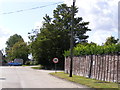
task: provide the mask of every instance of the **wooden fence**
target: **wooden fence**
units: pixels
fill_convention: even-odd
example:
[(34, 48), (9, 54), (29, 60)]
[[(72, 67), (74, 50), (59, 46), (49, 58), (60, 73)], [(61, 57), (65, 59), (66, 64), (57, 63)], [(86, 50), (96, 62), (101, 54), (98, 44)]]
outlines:
[[(120, 82), (120, 55), (89, 55), (85, 56), (73, 57), (73, 74), (76, 75), (87, 77), (99, 80), (105, 81), (116, 82)], [(69, 73), (70, 69), (70, 57), (66, 57), (68, 58), (65, 58), (65, 73)]]

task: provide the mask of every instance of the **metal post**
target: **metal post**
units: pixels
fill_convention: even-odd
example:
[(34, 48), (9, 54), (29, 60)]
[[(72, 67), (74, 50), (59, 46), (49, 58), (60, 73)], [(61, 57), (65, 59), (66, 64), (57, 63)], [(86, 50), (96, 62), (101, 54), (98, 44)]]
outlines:
[(74, 10), (75, 4), (75, 0), (73, 0), (72, 15), (72, 20), (71, 24), (72, 22), (71, 34), (70, 47), (71, 54), (70, 57), (71, 58), (70, 65), (70, 72), (69, 77), (72, 77), (72, 68), (73, 64), (72, 66), (73, 62), (73, 36), (74, 24)]
[(58, 63), (55, 63), (55, 73), (57, 73), (57, 68), (56, 70), (57, 65), (56, 64)]

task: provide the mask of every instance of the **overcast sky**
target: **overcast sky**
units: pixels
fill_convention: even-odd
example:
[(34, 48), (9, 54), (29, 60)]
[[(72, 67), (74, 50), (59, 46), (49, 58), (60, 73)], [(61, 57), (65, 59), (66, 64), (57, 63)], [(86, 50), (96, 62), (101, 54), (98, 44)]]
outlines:
[[(32, 29), (39, 28), (36, 26), (41, 26), (41, 22), (43, 21), (43, 17), (47, 14), (52, 17), (52, 14), (53, 10), (57, 7), (57, 3), (56, 5), (51, 5), (51, 4), (59, 2), (67, 3), (65, 4), (70, 5), (72, 4), (72, 0), (44, 0), (44, 3), (43, 0), (4, 0), (0, 0), (0, 50), (5, 48), (6, 47), (5, 43), (10, 36), (16, 33), (22, 36), (27, 43), (28, 39), (28, 32), (31, 32)], [(93, 31), (87, 32), (87, 33), (89, 36), (89, 42), (93, 41), (94, 42), (99, 44), (104, 43), (106, 38), (111, 36), (111, 35), (117, 38), (118, 36), (118, 0), (76, 0), (76, 5), (79, 9), (79, 13), (76, 16), (83, 17), (83, 21), (89, 21), (90, 23), (88, 27)], [(23, 11), (23, 12), (7, 14), (2, 14), (5, 13), (12, 12), (20, 10), (24, 10), (36, 7), (45, 6), (43, 5), (50, 5), (50, 6), (45, 7), (33, 10)]]

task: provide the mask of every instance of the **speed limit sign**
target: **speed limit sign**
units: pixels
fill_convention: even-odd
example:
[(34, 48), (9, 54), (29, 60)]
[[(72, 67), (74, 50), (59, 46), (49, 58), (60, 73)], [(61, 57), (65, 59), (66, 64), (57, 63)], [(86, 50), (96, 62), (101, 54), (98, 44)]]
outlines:
[(58, 61), (58, 58), (53, 58), (53, 62), (56, 63), (58, 63), (59, 59)]

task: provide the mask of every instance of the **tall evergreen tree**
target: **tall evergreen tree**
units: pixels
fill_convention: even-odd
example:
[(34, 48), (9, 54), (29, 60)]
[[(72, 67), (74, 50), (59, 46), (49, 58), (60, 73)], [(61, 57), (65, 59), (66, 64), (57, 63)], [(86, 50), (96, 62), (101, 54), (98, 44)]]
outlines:
[[(55, 56), (56, 57), (60, 59), (58, 66), (63, 68), (64, 64), (64, 57), (63, 55), (64, 51), (69, 49), (70, 47), (70, 40), (71, 22), (71, 17), (72, 7), (73, 6), (69, 7), (65, 4), (60, 4), (62, 5), (58, 5), (58, 6), (53, 12), (53, 18), (47, 15), (43, 18), (44, 20), (44, 22), (42, 28), (41, 27), (40, 32), (37, 36), (35, 40), (30, 44), (32, 48), (31, 49), (33, 50), (31, 50), (35, 59), (41, 64), (47, 66), (53, 66), (52, 60)], [(74, 24), (75, 28), (74, 29), (74, 42), (76, 37), (77, 38), (82, 42), (86, 42), (86, 40), (88, 37), (88, 36), (84, 34), (88, 31), (90, 31), (87, 26), (90, 23), (88, 22), (81, 21), (83, 20), (82, 17), (75, 17), (74, 20), (75, 21)], [(78, 14), (78, 8), (75, 7), (75, 16), (77, 12)]]

